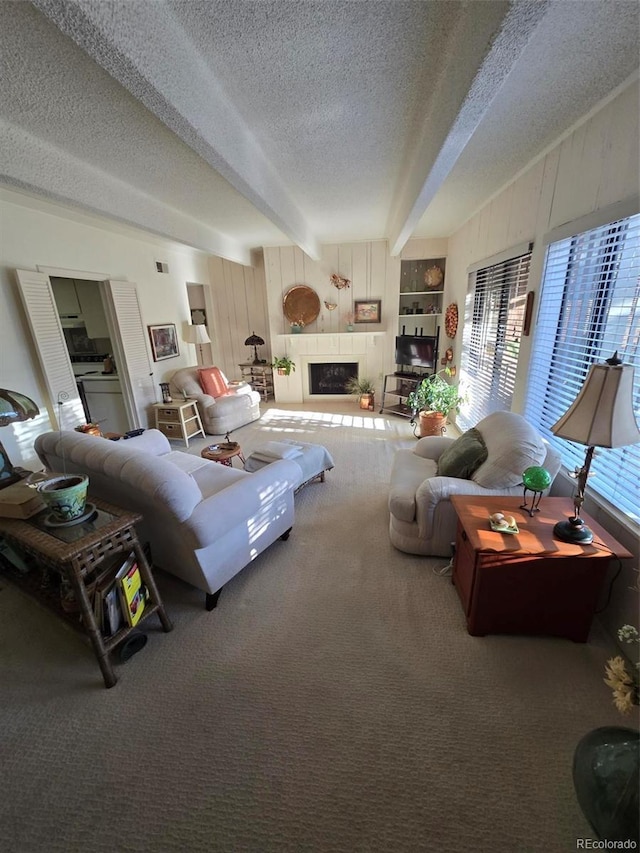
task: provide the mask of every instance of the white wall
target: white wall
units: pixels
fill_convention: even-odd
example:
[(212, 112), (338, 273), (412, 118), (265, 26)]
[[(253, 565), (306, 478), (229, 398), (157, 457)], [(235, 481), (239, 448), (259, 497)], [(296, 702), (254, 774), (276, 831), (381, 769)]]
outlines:
[[(335, 336), (339, 333), (346, 333), (347, 314), (352, 312), (354, 300), (381, 299), (381, 323), (357, 324), (351, 334), (356, 336), (374, 332), (388, 332), (384, 339), (367, 335), (367, 369), (373, 374), (367, 377), (376, 382), (379, 395), (383, 372), (393, 369), (393, 344), (397, 326), (398, 294), (400, 274), (400, 259), (390, 257), (387, 241), (369, 241), (365, 242), (324, 245), (319, 262), (312, 260), (296, 247), (265, 248), (264, 253), (265, 276), (268, 298), (269, 335), (274, 356), (290, 355), (290, 325), (283, 313), (283, 300), (288, 290), (295, 285), (305, 284), (315, 290), (319, 297), (321, 307), (319, 317), (304, 329), (300, 337), (314, 336), (316, 352), (322, 335)], [(289, 388), (285, 382), (276, 383), (277, 399), (301, 399), (299, 388)], [(350, 280), (350, 287), (338, 289), (330, 283), (330, 276), (335, 273)], [(334, 310), (327, 310), (325, 302), (338, 305)], [(300, 376), (289, 378), (289, 384), (300, 381)], [(304, 341), (295, 341), (301, 347)]]
[[(461, 340), (468, 266), (525, 241), (534, 241), (529, 287), (535, 292), (534, 315), (535, 319), (544, 260), (544, 236), (552, 229), (630, 199), (636, 211), (640, 210), (638, 191), (640, 186), (639, 125), (639, 89), (637, 80), (625, 88), (565, 137), (486, 205), (450, 238), (447, 265), (447, 282), (453, 301), (457, 301), (461, 320), (457, 337)], [(634, 554), (634, 560), (627, 561), (613, 588), (612, 599), (602, 618), (611, 634), (624, 623), (637, 624), (638, 597), (629, 591), (639, 578), (635, 571), (640, 564), (640, 543), (637, 528), (612, 508), (606, 507), (591, 499), (588, 490), (584, 508)], [(517, 387), (512, 407), (514, 411), (523, 411), (528, 366), (535, 337), (535, 325), (531, 336), (523, 338), (518, 367)], [(572, 495), (574, 482), (561, 475), (554, 485), (554, 494)]]
[[(190, 320), (186, 282), (209, 282), (207, 256), (201, 252), (140, 234), (117, 227), (112, 230), (96, 218), (68, 215), (63, 207), (46, 202), (41, 203), (4, 189), (0, 195), (0, 386), (21, 392), (32, 398), (41, 410), (41, 415), (33, 421), (1, 429), (0, 438), (14, 464), (30, 468), (37, 464), (32, 448), (34, 436), (52, 427), (46, 409), (52, 405), (46, 397), (40, 369), (20, 299), (14, 272), (15, 268), (35, 270), (39, 265), (81, 271), (104, 273), (105, 277), (136, 282), (144, 324), (175, 323), (181, 339), (183, 325)], [(195, 347), (180, 340), (180, 356), (153, 364), (154, 381), (161, 401), (159, 384), (179, 368), (196, 363)], [(169, 264), (169, 274), (156, 273), (156, 259)]]
[[(537, 312), (537, 299), (544, 263), (544, 235), (556, 227), (635, 196), (637, 201), (640, 182), (638, 84), (636, 80), (579, 125), (487, 204), (450, 237), (447, 264), (448, 295), (458, 303), (460, 318), (458, 337), (462, 335), (465, 296), (468, 282), (467, 270), (470, 265), (524, 242), (534, 242), (529, 287), (535, 292), (534, 319)], [(527, 372), (535, 332), (522, 340), (516, 393), (512, 407), (515, 412), (523, 409)]]
[(209, 257), (210, 298), (213, 310), (210, 325), (210, 333), (214, 364), (221, 368), (229, 379), (241, 379), (241, 373), (238, 365), (253, 360), (253, 349), (244, 345), (244, 341), (254, 332), (265, 340), (265, 346), (258, 347), (258, 357), (271, 362), (271, 353), (268, 326), (267, 302), (262, 251), (254, 251), (252, 255), (252, 266), (248, 267), (216, 257)]

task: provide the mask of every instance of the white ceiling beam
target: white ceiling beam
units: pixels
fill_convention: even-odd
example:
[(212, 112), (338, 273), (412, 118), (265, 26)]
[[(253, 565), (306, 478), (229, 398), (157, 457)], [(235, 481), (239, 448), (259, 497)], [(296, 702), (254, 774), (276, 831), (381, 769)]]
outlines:
[[(463, 9), (440, 75), (438, 87), (431, 100), (436, 109), (425, 115), (417, 144), (408, 159), (408, 165), (393, 203), (387, 226), (391, 255), (398, 256), (426, 210), (464, 150), (540, 22), (549, 9), (550, 0), (523, 0), (512, 4), (470, 3)], [(471, 82), (459, 73), (459, 56), (469, 56), (469, 50), (486, 52)]]
[(202, 58), (163, 0), (150, 3), (106, 2), (97, 0), (32, 0), (33, 4), (185, 143), (198, 154), (312, 259), (320, 259), (320, 246), (305, 218), (287, 190), (284, 182), (266, 156), (260, 144), (237, 111), (212, 71)]
[(19, 127), (0, 120), (0, 146), (5, 150), (19, 153), (19, 157), (3, 158), (2, 183), (32, 192), (54, 201), (72, 205), (94, 214), (111, 217), (119, 222), (193, 247), (243, 265), (251, 265), (251, 253), (249, 248), (180, 211), (165, 204), (101, 170), (36, 137)]

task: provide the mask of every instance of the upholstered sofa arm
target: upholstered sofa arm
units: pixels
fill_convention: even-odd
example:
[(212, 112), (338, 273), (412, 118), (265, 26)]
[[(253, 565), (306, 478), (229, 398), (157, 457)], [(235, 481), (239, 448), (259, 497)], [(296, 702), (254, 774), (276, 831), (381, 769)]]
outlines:
[(246, 382), (243, 382), (235, 384), (231, 384), (229, 388), (229, 392), (237, 396), (251, 394), (252, 390), (252, 386)]
[(255, 524), (258, 528), (274, 512), (269, 508), (279, 500), (283, 500), (285, 494), (294, 489), (300, 474), (300, 467), (288, 460), (281, 460), (270, 464), (202, 500), (196, 507), (185, 525), (193, 537), (194, 548), (206, 548), (238, 524)]
[(436, 508), (441, 501), (449, 501), (452, 495), (477, 496), (486, 497), (496, 495), (520, 495), (523, 489), (520, 485), (505, 489), (488, 489), (476, 484), (473, 480), (448, 477), (436, 476), (424, 480), (416, 492), (416, 519), (420, 536), (425, 538), (430, 535), (433, 530), (433, 521)]
[(419, 439), (413, 449), (414, 454), (426, 459), (437, 460), (440, 456), (456, 439), (444, 436), (427, 436)]

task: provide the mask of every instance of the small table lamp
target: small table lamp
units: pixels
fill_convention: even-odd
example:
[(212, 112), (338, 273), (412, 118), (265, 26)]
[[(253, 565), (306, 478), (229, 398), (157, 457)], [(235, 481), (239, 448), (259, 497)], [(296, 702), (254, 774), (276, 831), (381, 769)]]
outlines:
[(184, 340), (189, 343), (197, 344), (199, 347), (200, 361), (203, 362), (202, 349), (202, 345), (210, 343), (211, 341), (204, 324), (194, 324), (187, 327), (185, 331)]
[[(29, 398), (19, 393), (5, 389), (0, 389), (0, 427), (32, 419), (40, 413), (36, 404)], [(20, 480), (20, 475), (11, 463), (2, 443), (0, 441), (0, 489)]]
[(264, 340), (253, 332), (244, 342), (246, 346), (253, 346), (254, 350), (254, 358), (253, 365), (261, 363), (258, 357), (257, 350), (257, 346), (261, 346), (265, 344)]
[(555, 435), (587, 446), (584, 465), (569, 475), (578, 480), (574, 498), (574, 515), (567, 520), (557, 523), (554, 528), (554, 536), (560, 540), (581, 544), (589, 544), (593, 539), (593, 534), (580, 517), (590, 467), (595, 447), (616, 448), (640, 442), (640, 431), (637, 426), (633, 408), (633, 384), (634, 370), (631, 365), (625, 365), (617, 358), (617, 350), (613, 357), (606, 360), (606, 364), (593, 364), (576, 399), (567, 411), (551, 428), (551, 432)]

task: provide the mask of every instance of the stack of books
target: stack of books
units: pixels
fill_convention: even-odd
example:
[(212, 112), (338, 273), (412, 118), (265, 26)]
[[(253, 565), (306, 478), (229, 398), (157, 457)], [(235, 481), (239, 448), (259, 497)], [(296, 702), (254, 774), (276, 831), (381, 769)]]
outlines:
[(133, 627), (138, 624), (144, 612), (147, 599), (147, 591), (142, 579), (135, 554), (131, 553), (114, 576), (111, 570), (105, 579), (96, 584), (94, 599), (94, 615), (97, 625), (105, 637), (110, 637), (126, 626)]

